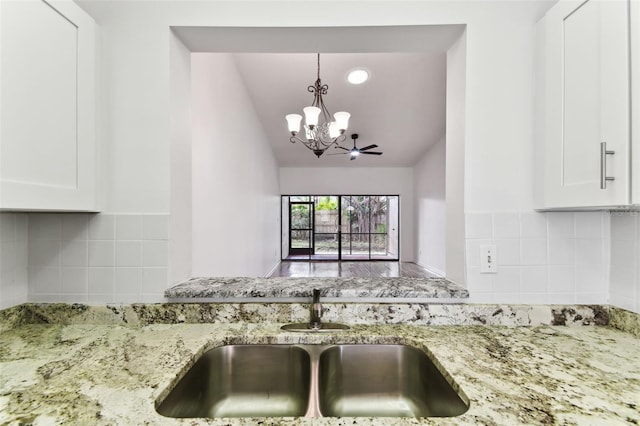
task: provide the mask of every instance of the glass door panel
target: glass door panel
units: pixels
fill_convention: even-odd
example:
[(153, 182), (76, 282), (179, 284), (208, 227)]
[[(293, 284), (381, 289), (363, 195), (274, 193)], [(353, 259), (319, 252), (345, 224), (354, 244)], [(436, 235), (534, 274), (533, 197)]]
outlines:
[(339, 226), (340, 220), (338, 206), (339, 208), (339, 197), (335, 196), (316, 196), (314, 200), (314, 253), (324, 259), (339, 260), (339, 247), (340, 243), (339, 236)]
[(289, 255), (306, 255), (311, 256), (313, 253), (313, 204), (310, 202), (289, 202), (289, 224), (290, 233)]
[(400, 241), (399, 226), (400, 208), (398, 196), (389, 196), (388, 199), (387, 228), (387, 236), (386, 240), (387, 248), (387, 256), (394, 259), (399, 259), (399, 245)]
[[(371, 258), (380, 260), (385, 259), (397, 259), (397, 249), (394, 254), (390, 249), (391, 240), (390, 236), (393, 232), (397, 237), (397, 208), (393, 213), (391, 208), (394, 198), (396, 201), (398, 197), (386, 196), (370, 196), (371, 224), (370, 223), (371, 246)], [(391, 217), (395, 211), (396, 219), (392, 221)]]

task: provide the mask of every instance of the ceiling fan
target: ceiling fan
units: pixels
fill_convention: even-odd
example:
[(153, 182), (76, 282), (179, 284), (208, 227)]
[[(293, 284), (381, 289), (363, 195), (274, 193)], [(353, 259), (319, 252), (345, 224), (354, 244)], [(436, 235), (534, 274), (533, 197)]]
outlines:
[(335, 154), (328, 154), (331, 155), (350, 154), (350, 160), (354, 160), (361, 154), (378, 155), (382, 155), (382, 152), (374, 152), (368, 150), (379, 147), (374, 144), (361, 148), (356, 148), (356, 141), (359, 136), (357, 133), (351, 134), (351, 139), (353, 139), (353, 148), (350, 149), (337, 145), (336, 146), (337, 149), (341, 149), (347, 151)]

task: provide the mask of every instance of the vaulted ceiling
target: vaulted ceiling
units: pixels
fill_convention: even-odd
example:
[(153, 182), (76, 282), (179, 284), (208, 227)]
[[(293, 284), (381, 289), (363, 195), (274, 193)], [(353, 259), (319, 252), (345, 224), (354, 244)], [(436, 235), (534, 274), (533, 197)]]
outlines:
[[(265, 141), (271, 145), (279, 165), (285, 167), (370, 167), (412, 167), (432, 145), (445, 136), (446, 88), (446, 52), (464, 31), (465, 25), (426, 25), (422, 26), (349, 27), (297, 27), (255, 28), (217, 27), (172, 27), (174, 31), (192, 52), (233, 53), (238, 70), (264, 129)], [(346, 141), (341, 145), (351, 147), (350, 133), (359, 133), (358, 147), (377, 144), (383, 156), (368, 155), (351, 162), (348, 155), (327, 155), (340, 151), (332, 149), (319, 158), (299, 143), (291, 144), (284, 116), (290, 113), (302, 113), (302, 108), (311, 104), (313, 97), (306, 89), (315, 82), (317, 75), (316, 52), (321, 52), (321, 80), (330, 87), (324, 101), (330, 112), (348, 111), (351, 115)], [(370, 72), (370, 80), (360, 85), (350, 85), (346, 79), (348, 71), (360, 66)]]
[[(238, 69), (264, 129), (266, 140), (270, 143), (280, 166), (329, 167), (352, 166), (412, 166), (430, 146), (443, 137), (445, 132), (446, 72), (446, 53), (332, 53), (320, 55), (322, 83), (330, 86), (324, 100), (330, 112), (347, 111), (351, 114), (346, 140), (341, 145), (351, 148), (352, 142), (349, 136), (353, 133), (359, 133), (358, 147), (376, 144), (382, 156), (365, 155), (351, 162), (349, 155), (341, 155), (346, 151), (330, 148), (320, 159), (299, 143), (291, 144), (284, 116), (290, 113), (302, 113), (302, 108), (312, 103), (313, 95), (306, 88), (313, 84), (317, 75), (317, 54), (238, 53), (234, 55)], [(366, 68), (370, 74), (369, 80), (361, 85), (351, 85), (346, 78), (347, 73), (354, 68)]]

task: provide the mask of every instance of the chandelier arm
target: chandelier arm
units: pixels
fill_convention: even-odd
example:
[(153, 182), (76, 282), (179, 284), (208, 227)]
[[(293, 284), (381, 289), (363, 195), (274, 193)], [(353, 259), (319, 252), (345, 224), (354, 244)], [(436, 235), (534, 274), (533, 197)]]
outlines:
[(297, 142), (304, 143), (304, 141), (296, 135), (292, 135), (289, 140), (290, 140), (291, 143), (295, 143)]
[(319, 133), (315, 139), (317, 141), (325, 147), (328, 148), (333, 145), (339, 145), (339, 143), (343, 142), (346, 140), (346, 136), (344, 134), (334, 138), (326, 138), (325, 134), (326, 133), (323, 132)]
[(299, 138), (299, 137), (294, 135), (290, 137), (290, 141), (291, 143), (300, 142), (303, 146), (312, 151), (314, 151), (318, 149), (325, 150), (318, 147), (314, 146), (314, 140), (309, 141), (304, 139)]

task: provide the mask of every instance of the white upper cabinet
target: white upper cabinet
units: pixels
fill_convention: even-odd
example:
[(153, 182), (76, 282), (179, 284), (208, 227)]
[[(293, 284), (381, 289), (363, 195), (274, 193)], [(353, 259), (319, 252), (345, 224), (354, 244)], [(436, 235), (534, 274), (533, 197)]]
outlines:
[(630, 28), (631, 40), (630, 46), (631, 56), (631, 76), (632, 82), (631, 91), (631, 113), (632, 121), (631, 125), (632, 161), (632, 204), (636, 205), (640, 205), (640, 1), (632, 1), (630, 4), (630, 22), (632, 23)]
[(536, 156), (537, 207), (543, 209), (563, 209), (629, 206), (631, 191), (630, 166), (630, 105), (629, 2), (624, 0), (608, 1), (599, 0), (573, 1), (561, 1), (551, 8), (538, 25), (537, 86), (537, 119), (536, 148), (543, 151)]
[(17, 0), (0, 2), (0, 210), (96, 211), (96, 168), (95, 113), (96, 96), (95, 61), (95, 22), (72, 1)]

